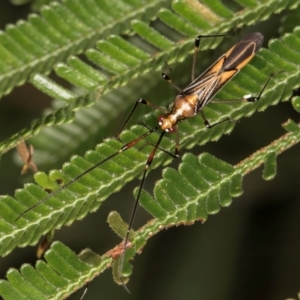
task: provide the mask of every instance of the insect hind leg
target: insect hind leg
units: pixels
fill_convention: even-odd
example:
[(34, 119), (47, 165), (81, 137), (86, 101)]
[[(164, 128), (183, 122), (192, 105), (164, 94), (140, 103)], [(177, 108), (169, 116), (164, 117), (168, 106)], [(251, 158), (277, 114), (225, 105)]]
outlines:
[[(239, 99), (229, 100), (213, 100), (210, 102), (215, 103), (225, 103), (244, 102), (257, 102), (261, 97), (266, 88), (270, 81), (273, 76), (279, 72), (275, 73), (271, 73), (267, 80), (261, 89), (258, 95), (257, 96), (247, 95), (246, 95)], [(236, 122), (236, 120), (234, 120), (229, 117), (226, 118), (216, 123), (211, 125), (207, 120), (203, 112), (201, 111), (200, 110), (200, 114), (203, 120), (205, 125), (207, 128), (211, 128), (224, 122), (229, 121)]]
[(244, 102), (257, 102), (261, 97), (266, 88), (269, 83), (271, 79), (275, 74), (280, 73), (278, 72), (276, 73), (271, 73), (270, 75), (261, 89), (258, 95), (256, 96), (252, 96), (251, 94), (247, 95), (245, 95), (241, 98), (240, 99), (226, 100), (211, 100), (211, 103), (227, 103)]

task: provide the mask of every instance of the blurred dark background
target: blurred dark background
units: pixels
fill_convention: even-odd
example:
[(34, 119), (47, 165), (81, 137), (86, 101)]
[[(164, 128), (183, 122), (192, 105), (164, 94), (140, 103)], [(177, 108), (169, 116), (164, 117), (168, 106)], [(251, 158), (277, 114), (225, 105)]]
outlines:
[[(210, 216), (205, 224), (197, 223), (191, 226), (172, 228), (151, 238), (141, 254), (137, 255), (133, 263), (134, 269), (129, 286), (132, 294), (128, 295), (122, 288), (114, 283), (109, 270), (91, 282), (85, 299), (171, 299), (175, 300), (212, 299), (278, 299), (297, 298), (297, 294), (300, 290), (300, 243), (299, 239), (300, 221), (300, 199), (299, 144), (278, 157), (278, 173), (272, 181), (262, 180), (262, 167), (246, 176), (243, 183), (244, 194), (235, 200), (229, 208), (223, 208), (216, 216)], [(298, 122), (300, 117), (293, 109), (289, 102), (284, 102), (252, 117), (242, 119), (229, 136), (223, 136), (219, 142), (193, 148), (193, 153), (198, 154), (207, 151), (231, 164), (235, 164), (257, 150), (284, 134), (281, 124), (290, 118)], [(63, 242), (76, 252), (88, 247), (100, 255), (121, 242), (104, 221), (111, 210), (116, 210), (128, 219), (133, 203), (132, 191), (140, 182), (136, 180), (103, 204), (99, 211), (90, 215), (83, 221), (77, 222), (70, 227), (64, 228), (55, 234), (55, 239)], [(2, 141), (18, 131), (40, 115), (45, 108), (50, 105), (51, 100), (27, 83), (0, 100), (0, 140)], [(2, 156), (0, 163), (0, 194), (13, 195), (15, 188), (21, 188), (24, 180), (20, 174), (21, 167), (15, 163), (13, 150)], [(28, 247), (24, 249), (18, 249), (0, 260), (1, 278), (5, 278), (5, 273), (9, 267), (20, 268), (21, 264), (27, 262), (34, 264), (36, 248)], [(3, 0), (0, 5), (0, 25), (3, 30), (8, 23), (14, 23), (21, 18), (25, 19), (29, 12), (29, 6), (15, 6)], [(283, 17), (282, 13), (248, 31), (262, 31), (267, 38), (277, 35), (272, 25)], [(146, 188), (150, 191), (156, 180), (161, 179), (161, 168), (152, 172), (147, 180)], [(134, 227), (144, 224), (150, 217), (140, 208)], [(80, 299), (82, 289), (69, 298)], [(134, 95), (133, 100), (142, 95)], [(95, 228), (102, 228), (98, 232)]]

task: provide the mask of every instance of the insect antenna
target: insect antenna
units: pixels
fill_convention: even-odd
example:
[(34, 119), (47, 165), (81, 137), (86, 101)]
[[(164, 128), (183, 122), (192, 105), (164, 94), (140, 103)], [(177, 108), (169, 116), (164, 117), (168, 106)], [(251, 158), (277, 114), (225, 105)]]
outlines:
[(52, 197), (53, 197), (68, 187), (73, 183), (77, 181), (84, 176), (90, 172), (116, 156), (121, 153), (131, 148), (132, 147), (147, 136), (154, 132), (155, 131), (161, 127), (158, 124), (157, 126), (151, 129), (136, 139), (124, 145), (116, 152), (107, 157), (89, 168), (82, 173), (75, 177), (65, 184), (61, 186), (56, 190), (51, 193), (33, 205), (22, 212), (15, 220), (16, 221), (18, 220), (24, 215), (33, 209), (45, 202)]

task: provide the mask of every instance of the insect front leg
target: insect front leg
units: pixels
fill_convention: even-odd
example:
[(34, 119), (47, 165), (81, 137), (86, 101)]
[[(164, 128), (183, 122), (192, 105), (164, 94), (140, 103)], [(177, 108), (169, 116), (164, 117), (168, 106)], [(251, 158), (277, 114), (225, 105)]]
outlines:
[(151, 107), (160, 111), (163, 113), (165, 113), (168, 111), (164, 108), (151, 103), (148, 101), (142, 98), (139, 98), (136, 102), (128, 116), (121, 127), (116, 137), (118, 139), (131, 118), (136, 109), (139, 104), (142, 104)]

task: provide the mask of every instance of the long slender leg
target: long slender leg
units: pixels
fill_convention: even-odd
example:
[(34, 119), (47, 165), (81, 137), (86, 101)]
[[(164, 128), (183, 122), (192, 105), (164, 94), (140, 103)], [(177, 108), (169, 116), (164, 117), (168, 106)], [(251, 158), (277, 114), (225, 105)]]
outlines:
[(191, 80), (194, 81), (195, 77), (195, 70), (197, 58), (198, 51), (200, 46), (200, 40), (203, 38), (221, 37), (228, 37), (232, 35), (233, 34), (218, 34), (214, 35), (200, 35), (195, 39), (195, 43), (193, 59), (192, 68), (191, 76)]
[(166, 113), (167, 111), (165, 108), (155, 105), (146, 100), (142, 98), (139, 98), (136, 102), (134, 106), (126, 119), (120, 129), (116, 137), (118, 140), (125, 127), (131, 118), (136, 109), (139, 103), (140, 104), (141, 104), (152, 107), (153, 108), (159, 110), (163, 113)]
[(206, 118), (203, 112), (204, 111), (201, 111), (199, 112), (203, 120), (206, 127), (206, 128), (210, 128), (208, 129), (215, 127), (215, 126), (220, 124), (224, 122), (231, 121), (235, 121), (230, 118), (229, 117), (222, 120), (213, 124), (210, 124)]
[[(175, 84), (166, 72), (162, 72), (162, 75), (163, 79), (173, 86), (177, 91), (181, 92), (183, 90)], [(167, 61), (165, 61), (165, 65), (167, 66), (169, 74), (172, 70)]]
[(124, 152), (132, 147), (147, 136), (156, 131), (160, 128), (160, 125), (157, 125), (157, 126), (151, 129), (136, 139), (124, 145), (116, 152), (107, 157), (101, 161), (92, 166), (79, 175), (72, 179), (68, 182), (65, 184), (61, 186), (56, 190), (45, 197), (27, 209), (22, 212), (15, 220), (16, 221), (20, 218), (25, 214), (31, 210), (45, 202), (52, 197), (56, 195), (63, 190), (90, 172), (98, 167), (111, 159), (121, 153)]
[(84, 300), (83, 299), (87, 292), (89, 287), (89, 283), (88, 282), (85, 286), (84, 290), (80, 298), (80, 300)]
[(157, 142), (149, 155), (145, 165), (140, 185), (138, 191), (138, 192), (130, 217), (128, 227), (124, 241), (119, 267), (119, 277), (122, 284), (126, 291), (130, 292), (129, 291), (122, 277), (122, 273), (124, 262), (125, 253), (127, 244), (129, 239), (130, 231), (132, 227), (133, 223), (140, 197), (142, 189), (144, 185), (147, 172), (152, 163), (155, 154), (163, 137), (166, 132), (164, 131), (163, 131), (160, 136)]
[[(199, 35), (195, 40), (194, 54), (193, 59), (191, 77), (192, 81), (194, 81), (195, 77), (195, 69), (198, 51), (199, 50), (200, 42), (201, 38), (223, 37), (227, 37), (232, 35), (230, 34), (218, 34), (214, 35)], [(177, 90), (180, 92), (183, 90), (177, 86), (165, 72), (163, 72), (162, 75), (163, 79), (164, 79), (169, 83)], [(166, 63), (168, 66), (167, 62)]]
[(164, 131), (163, 131), (155, 145), (153, 145), (153, 148), (151, 152), (148, 157), (147, 161), (145, 165), (144, 170), (136, 199), (131, 213), (129, 222), (128, 227), (124, 241), (119, 267), (119, 277), (122, 284), (126, 291), (129, 292), (129, 291), (122, 277), (122, 273), (124, 262), (125, 253), (127, 244), (129, 239), (130, 231), (132, 227), (133, 223), (140, 197), (142, 189), (144, 185), (147, 172), (152, 163), (155, 154), (157, 150), (158, 149), (159, 149), (174, 158), (178, 158), (179, 156), (179, 134), (176, 135), (176, 137), (175, 154), (173, 154), (168, 151), (163, 149), (159, 146), (163, 137), (166, 132)]
[(164, 149), (161, 147), (151, 143), (146, 143), (154, 147), (156, 147), (163, 152), (167, 154), (173, 158), (178, 158), (180, 157), (179, 140), (179, 133), (176, 128), (175, 146), (175, 152), (174, 154), (169, 151)]
[[(171, 153), (170, 151), (166, 150), (159, 146), (157, 146), (157, 150), (158, 149), (167, 154), (173, 158), (177, 158), (180, 157), (179, 152), (178, 153), (176, 148), (175, 150), (175, 154)], [(145, 143), (147, 144), (153, 146), (151, 147), (156, 147), (156, 145), (151, 143)]]
[(243, 97), (239, 99), (227, 100), (213, 100), (210, 102), (215, 103), (227, 103), (244, 102), (257, 102), (261, 97), (265, 89), (269, 83), (269, 82), (271, 79), (275, 74), (276, 73), (272, 73), (268, 78), (261, 90), (257, 96), (252, 96), (251, 94), (243, 96)]
[(177, 159), (180, 155), (180, 148), (179, 144), (180, 146), (179, 139), (179, 133), (178, 126), (180, 125), (177, 125), (175, 135), (176, 133), (175, 140), (175, 156)]
[(175, 84), (174, 83), (171, 79), (166, 73), (162, 73), (162, 76), (164, 80), (165, 80), (170, 84), (177, 90), (180, 92), (183, 90), (180, 88)]
[[(219, 100), (213, 100), (210, 102), (217, 103), (225, 103), (244, 102), (257, 102), (261, 97), (264, 91), (269, 83), (271, 79), (274, 75), (276, 73), (272, 73), (268, 78), (261, 90), (257, 96), (247, 95), (240, 99), (229, 100), (225, 101)], [(235, 121), (228, 117), (218, 122), (211, 125), (207, 120), (203, 112), (204, 111), (200, 111), (200, 114), (203, 120), (205, 125), (207, 128), (211, 128), (224, 122), (229, 121)]]

